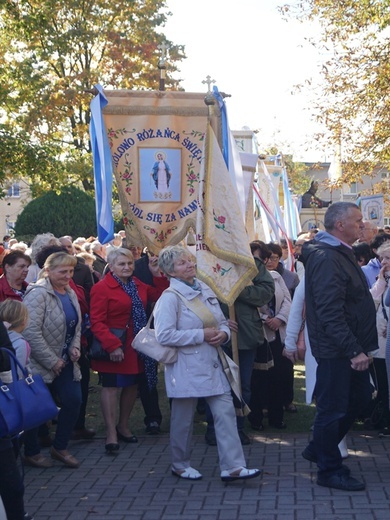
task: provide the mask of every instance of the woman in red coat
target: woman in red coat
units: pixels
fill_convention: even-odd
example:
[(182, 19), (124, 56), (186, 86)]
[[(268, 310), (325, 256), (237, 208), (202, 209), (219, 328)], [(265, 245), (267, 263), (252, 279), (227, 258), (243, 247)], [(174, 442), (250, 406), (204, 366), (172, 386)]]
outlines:
[(2, 263), (3, 273), (0, 277), (0, 302), (1, 302), (7, 299), (13, 299), (22, 301), (28, 284), (25, 281), (31, 261), (31, 259), (21, 251), (15, 250), (4, 256)]
[[(155, 287), (149, 286), (132, 276), (134, 269), (134, 259), (130, 250), (119, 248), (109, 252), (108, 261), (110, 271), (101, 281), (94, 285), (91, 291), (90, 314), (92, 332), (102, 344), (103, 348), (109, 353), (110, 361), (92, 361), (92, 369), (99, 372), (103, 388), (101, 392), (101, 403), (103, 416), (106, 426), (106, 451), (110, 453), (119, 449), (118, 439), (130, 443), (134, 443), (138, 440), (129, 430), (128, 421), (137, 396), (138, 375), (144, 372), (144, 364), (131, 345), (133, 338), (142, 327), (146, 325), (146, 318), (145, 309), (147, 302), (155, 302), (169, 283), (161, 274), (156, 264), (153, 274)], [(110, 328), (124, 329), (128, 327), (124, 352), (121, 347), (121, 340), (110, 332)], [(116, 426), (117, 391), (121, 388), (119, 418)]]

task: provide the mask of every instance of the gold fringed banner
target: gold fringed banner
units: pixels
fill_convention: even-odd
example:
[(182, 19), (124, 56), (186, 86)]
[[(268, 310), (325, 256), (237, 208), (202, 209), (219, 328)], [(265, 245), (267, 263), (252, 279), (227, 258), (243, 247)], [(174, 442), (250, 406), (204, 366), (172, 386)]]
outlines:
[(199, 175), (207, 122), (207, 108), (204, 102), (205, 94), (179, 92), (107, 90), (103, 92), (109, 101), (103, 112), (109, 141), (128, 242), (142, 247), (146, 246), (152, 251), (156, 253), (165, 246), (178, 243), (185, 237), (190, 227), (196, 228), (196, 217)]
[(207, 283), (221, 300), (231, 307), (239, 294), (246, 286), (251, 284), (258, 271), (249, 246), (249, 241), (245, 228), (237, 196), (215, 135), (210, 125), (208, 125), (205, 149), (205, 159), (201, 169), (199, 197), (200, 210), (198, 211), (197, 230), (197, 263), (198, 277)]

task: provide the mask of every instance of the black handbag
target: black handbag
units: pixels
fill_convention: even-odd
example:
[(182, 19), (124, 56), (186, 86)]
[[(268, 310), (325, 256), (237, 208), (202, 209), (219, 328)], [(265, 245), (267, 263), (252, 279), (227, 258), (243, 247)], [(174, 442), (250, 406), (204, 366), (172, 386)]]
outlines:
[[(108, 351), (103, 348), (101, 341), (94, 336), (91, 344), (89, 350), (89, 355), (90, 359), (100, 361), (110, 361), (110, 355)], [(128, 324), (125, 329), (115, 328), (109, 328), (110, 332), (120, 339), (122, 344), (121, 348), (124, 350), (126, 341), (128, 326)]]
[[(0, 437), (11, 436), (15, 436), (23, 431), (35, 428), (53, 418), (58, 414), (58, 409), (53, 399), (47, 386), (39, 374), (31, 375), (19, 362), (13, 352), (5, 348), (0, 348), (2, 352), (8, 354), (11, 366), (12, 382), (6, 383), (0, 379)], [(18, 372), (17, 368), (19, 368), (22, 374), (22, 378), (18, 379)]]

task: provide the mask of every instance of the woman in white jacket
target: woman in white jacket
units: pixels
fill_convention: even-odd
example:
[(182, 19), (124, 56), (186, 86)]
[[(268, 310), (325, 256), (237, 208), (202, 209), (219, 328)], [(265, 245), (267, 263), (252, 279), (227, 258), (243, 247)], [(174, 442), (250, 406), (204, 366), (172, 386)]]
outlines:
[[(184, 479), (199, 480), (203, 476), (190, 465), (190, 452), (194, 414), (198, 398), (204, 396), (211, 409), (214, 419), (221, 472), (221, 480), (226, 481), (254, 478), (261, 474), (260, 469), (247, 469), (243, 452), (236, 425), (236, 417), (229, 384), (219, 359), (217, 347), (227, 342), (230, 336), (230, 331), (215, 294), (207, 285), (196, 279), (196, 267), (188, 251), (178, 246), (171, 246), (162, 250), (159, 256), (159, 267), (170, 280), (170, 288), (161, 295), (154, 310), (156, 336), (158, 341), (164, 345), (178, 348), (178, 357), (176, 363), (165, 365), (165, 382), (168, 397), (172, 399), (171, 412), (170, 440), (172, 459), (172, 474)], [(202, 318), (192, 310), (196, 306), (201, 309)]]
[(386, 341), (390, 309), (385, 303), (386, 295), (388, 291), (390, 276), (390, 241), (386, 241), (377, 249), (376, 253), (381, 263), (381, 268), (376, 281), (370, 289), (377, 311), (376, 314), (376, 322), (378, 334), (378, 350), (372, 353), (373, 363), (370, 369), (371, 374), (374, 379), (377, 386), (377, 395), (373, 405), (380, 404), (379, 409), (383, 410), (383, 415), (378, 417), (379, 421), (377, 427), (381, 428), (379, 435), (389, 435), (390, 418), (389, 405), (389, 379), (388, 369), (386, 365)]

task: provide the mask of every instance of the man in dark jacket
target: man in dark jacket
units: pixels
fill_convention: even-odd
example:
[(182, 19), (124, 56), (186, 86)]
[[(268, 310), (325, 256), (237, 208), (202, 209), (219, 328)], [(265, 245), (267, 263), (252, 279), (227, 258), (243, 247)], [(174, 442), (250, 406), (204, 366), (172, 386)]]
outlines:
[(354, 257), (352, 245), (360, 236), (363, 228), (362, 215), (355, 203), (338, 202), (328, 208), (324, 221), (326, 231), (318, 233), (313, 241), (304, 243), (303, 256), (305, 267), (306, 320), (312, 352), (318, 363), (315, 395), (317, 408), (312, 441), (302, 454), (304, 458), (317, 463), (318, 469), (317, 485), (350, 491), (357, 491), (365, 488), (365, 484), (350, 476), (349, 469), (343, 465), (338, 445), (349, 429), (360, 412), (370, 403), (371, 395), (368, 352), (378, 349), (375, 307), (364, 276)]

